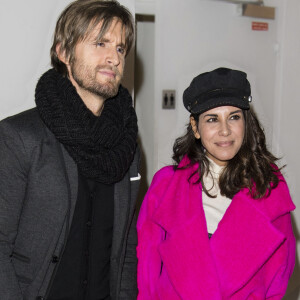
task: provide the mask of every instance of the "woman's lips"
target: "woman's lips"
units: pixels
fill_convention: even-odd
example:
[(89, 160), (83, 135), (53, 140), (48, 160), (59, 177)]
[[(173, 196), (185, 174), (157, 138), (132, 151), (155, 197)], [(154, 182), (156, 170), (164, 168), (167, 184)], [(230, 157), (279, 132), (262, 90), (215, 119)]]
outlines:
[(227, 147), (232, 146), (233, 142), (234, 141), (226, 141), (222, 142), (216, 142), (215, 144), (220, 147)]

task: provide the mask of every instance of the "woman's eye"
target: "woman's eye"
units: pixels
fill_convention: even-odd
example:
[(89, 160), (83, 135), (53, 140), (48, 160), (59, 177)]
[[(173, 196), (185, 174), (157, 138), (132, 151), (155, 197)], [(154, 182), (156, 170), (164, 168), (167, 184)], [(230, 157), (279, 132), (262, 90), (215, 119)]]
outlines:
[(230, 117), (232, 118), (230, 119), (235, 120), (239, 120), (241, 118), (240, 115), (234, 115)]
[(102, 47), (106, 46), (105, 45), (103, 42), (99, 42), (98, 41), (97, 46)]
[(214, 117), (212, 118), (207, 119), (207, 121), (208, 123), (217, 122), (217, 118)]

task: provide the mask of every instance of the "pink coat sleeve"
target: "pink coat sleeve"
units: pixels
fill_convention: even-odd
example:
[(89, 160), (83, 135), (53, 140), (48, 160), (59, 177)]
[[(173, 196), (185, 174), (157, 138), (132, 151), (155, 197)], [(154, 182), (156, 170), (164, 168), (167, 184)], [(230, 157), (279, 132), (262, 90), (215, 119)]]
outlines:
[[(290, 212), (273, 221), (273, 225), (281, 231), (286, 237), (286, 239), (284, 243), (274, 256), (272, 259), (273, 260), (272, 264), (280, 266), (275, 274), (266, 274), (273, 277), (267, 293), (267, 299), (277, 300), (282, 299), (285, 294), (288, 283), (288, 281), (292, 274), (294, 267), (295, 263), (296, 249), (296, 243), (292, 228)], [(271, 265), (271, 262), (268, 264)]]
[[(138, 282), (138, 288), (139, 292), (138, 296), (138, 300), (154, 300), (155, 296), (156, 284), (161, 272), (161, 259), (158, 250), (158, 246), (165, 237), (165, 231), (157, 224), (151, 220), (154, 210), (159, 204), (161, 198), (168, 185), (173, 173), (172, 167), (165, 167), (156, 173), (153, 179), (150, 187), (143, 201), (139, 215), (137, 224), (138, 240), (137, 252), (138, 262), (137, 278)], [(151, 265), (149, 266), (149, 261), (151, 261)]]
[[(295, 265), (296, 251), (296, 240), (293, 231), (291, 219), (291, 211), (295, 209), (295, 205), (293, 204), (287, 184), (282, 174), (279, 175), (280, 182), (277, 188), (273, 191), (274, 197), (277, 201), (268, 204), (274, 210), (276, 206), (281, 207), (283, 213), (276, 217), (274, 213), (272, 223), (286, 238), (283, 244), (282, 244), (268, 263), (270, 267), (270, 274), (266, 274), (266, 276), (272, 277), (271, 283), (269, 286), (266, 297), (268, 299), (276, 300), (282, 299), (286, 292), (287, 286)], [(278, 266), (277, 271), (275, 275), (272, 266)]]

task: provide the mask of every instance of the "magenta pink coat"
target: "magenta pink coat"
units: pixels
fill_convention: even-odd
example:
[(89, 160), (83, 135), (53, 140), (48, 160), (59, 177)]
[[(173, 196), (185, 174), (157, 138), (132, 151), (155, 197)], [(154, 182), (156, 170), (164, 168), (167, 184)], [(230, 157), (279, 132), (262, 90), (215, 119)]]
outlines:
[[(242, 300), (247, 299), (282, 299), (294, 267), (295, 259), (295, 240), (292, 229), (290, 213), (295, 207), (291, 199), (287, 185), (282, 176), (278, 187), (274, 189), (269, 197), (261, 200), (255, 200), (250, 197), (245, 189), (236, 194), (210, 240), (208, 236), (202, 201), (201, 186), (193, 184), (196, 178), (189, 184), (187, 180), (197, 166), (191, 168), (174, 172), (172, 167), (166, 167), (157, 172), (143, 202), (138, 219), (138, 245), (137, 249), (138, 261), (138, 300), (194, 300), (203, 299), (207, 300), (228, 299)], [(181, 164), (187, 163), (185, 158)]]

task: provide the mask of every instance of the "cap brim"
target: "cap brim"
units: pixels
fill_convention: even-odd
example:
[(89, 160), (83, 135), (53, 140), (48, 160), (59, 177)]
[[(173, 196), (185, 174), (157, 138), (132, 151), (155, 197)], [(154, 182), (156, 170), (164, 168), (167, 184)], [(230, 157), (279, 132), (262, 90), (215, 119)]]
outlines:
[(232, 106), (237, 107), (242, 109), (246, 109), (246, 110), (250, 108), (249, 101), (243, 98), (227, 97), (222, 97), (218, 98), (214, 98), (210, 99), (204, 103), (195, 104), (191, 109), (190, 112), (194, 114), (200, 114), (211, 109), (222, 106)]

